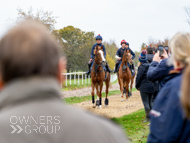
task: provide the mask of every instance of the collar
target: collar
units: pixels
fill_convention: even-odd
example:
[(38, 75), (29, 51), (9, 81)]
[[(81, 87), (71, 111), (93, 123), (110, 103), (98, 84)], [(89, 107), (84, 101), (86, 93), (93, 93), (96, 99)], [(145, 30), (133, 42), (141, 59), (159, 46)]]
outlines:
[(61, 96), (59, 88), (59, 84), (57, 80), (55, 78), (51, 77), (42, 77), (35, 76), (31, 77), (25, 78), (20, 78), (12, 81), (6, 84), (4, 88), (3, 86), (1, 93), (0, 94), (0, 109), (4, 107), (4, 106), (11, 105), (11, 104), (23, 101), (34, 99), (44, 98), (45, 99), (49, 97), (53, 97), (60, 98)]
[(179, 69), (174, 69), (169, 72), (169, 74), (178, 74), (182, 73), (182, 72), (184, 68), (177, 68)]

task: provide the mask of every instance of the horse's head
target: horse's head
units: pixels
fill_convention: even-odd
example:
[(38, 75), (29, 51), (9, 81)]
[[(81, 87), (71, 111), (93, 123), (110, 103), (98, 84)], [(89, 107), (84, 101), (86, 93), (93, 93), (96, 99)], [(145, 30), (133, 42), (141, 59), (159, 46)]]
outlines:
[(131, 52), (129, 49), (126, 49), (124, 55), (124, 57), (123, 57), (125, 61), (127, 61), (131, 66), (133, 64)]
[(101, 47), (97, 45), (95, 49), (94, 50), (95, 58), (95, 62), (99, 62), (103, 64), (107, 63), (106, 62), (106, 59), (104, 57), (103, 46), (101, 46)]

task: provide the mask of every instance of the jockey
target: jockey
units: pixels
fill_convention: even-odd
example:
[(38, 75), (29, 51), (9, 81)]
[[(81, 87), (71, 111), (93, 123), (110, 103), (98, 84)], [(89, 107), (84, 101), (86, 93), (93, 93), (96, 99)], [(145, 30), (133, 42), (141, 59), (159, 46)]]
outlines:
[[(121, 41), (121, 46), (123, 46), (119, 49), (118, 49), (115, 57), (118, 59), (116, 63), (114, 73), (118, 72), (117, 71), (118, 66), (122, 61), (123, 55), (125, 50), (128, 49), (131, 51), (132, 59), (132, 61), (135, 57), (135, 53), (129, 48), (129, 43), (128, 43), (124, 40)], [(134, 64), (133, 64), (129, 67), (133, 75), (134, 71), (135, 72), (134, 68)]]
[[(102, 44), (102, 36), (99, 34), (100, 35), (96, 36), (96, 44), (95, 44), (92, 46), (91, 55), (90, 59), (88, 63), (89, 69), (90, 70), (86, 72), (87, 75), (90, 74), (92, 65), (93, 65), (95, 57), (94, 50), (97, 45), (100, 46), (102, 46), (103, 45), (104, 58), (105, 57), (106, 59), (106, 50), (104, 45)], [(106, 61), (106, 66), (105, 66), (107, 71), (110, 72), (111, 72), (111, 71)]]

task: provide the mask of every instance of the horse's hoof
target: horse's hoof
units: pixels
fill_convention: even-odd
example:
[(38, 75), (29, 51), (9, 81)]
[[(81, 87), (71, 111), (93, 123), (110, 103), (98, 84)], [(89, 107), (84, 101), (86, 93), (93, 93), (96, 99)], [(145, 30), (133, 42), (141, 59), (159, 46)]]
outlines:
[(97, 107), (100, 109), (103, 107), (100, 105)]
[(108, 105), (109, 104), (109, 100), (107, 99), (105, 99), (105, 105)]
[(94, 108), (96, 107), (95, 103), (91, 106)]
[(99, 100), (96, 100), (96, 106), (99, 106)]
[(108, 105), (104, 105), (104, 107), (108, 107)]
[(121, 99), (121, 103), (122, 102), (125, 100)]

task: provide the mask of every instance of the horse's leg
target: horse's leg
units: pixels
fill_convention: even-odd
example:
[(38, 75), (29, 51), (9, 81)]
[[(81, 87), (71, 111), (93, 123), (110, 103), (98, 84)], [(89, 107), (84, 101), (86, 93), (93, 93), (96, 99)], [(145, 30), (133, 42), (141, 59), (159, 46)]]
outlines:
[(110, 73), (107, 74), (109, 74), (105, 82), (106, 84), (106, 94), (105, 103), (105, 107), (108, 106), (109, 102), (107, 96), (108, 96), (108, 92), (110, 81)]
[(99, 106), (99, 95), (98, 84), (97, 82), (95, 86), (96, 88), (97, 99), (96, 102), (96, 106)]
[(120, 79), (120, 90), (122, 95), (121, 96), (121, 102), (124, 101), (123, 98), (123, 92), (124, 90), (123, 85), (123, 81), (124, 80)]
[(102, 81), (99, 86), (100, 86), (99, 97), (99, 108), (103, 107), (102, 106), (102, 91), (103, 85), (103, 81)]
[(92, 107), (95, 108), (96, 107), (95, 103), (94, 94), (94, 85), (93, 82), (91, 88), (92, 86), (92, 93), (91, 91), (92, 99)]
[(128, 102), (129, 92), (129, 82), (130, 82), (129, 80), (126, 84), (126, 99)]

